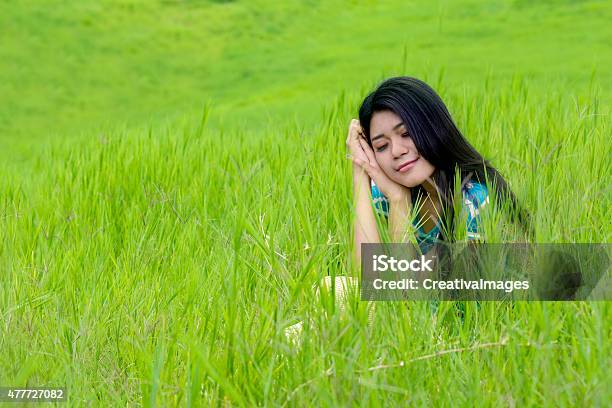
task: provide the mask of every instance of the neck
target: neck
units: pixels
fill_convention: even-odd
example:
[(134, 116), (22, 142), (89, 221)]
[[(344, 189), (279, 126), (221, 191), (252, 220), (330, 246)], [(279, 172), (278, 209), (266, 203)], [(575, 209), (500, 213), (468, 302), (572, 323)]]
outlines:
[(419, 215), (425, 220), (423, 226), (425, 232), (427, 233), (433, 229), (438, 221), (441, 214), (440, 199), (438, 196), (438, 191), (432, 179), (430, 177), (420, 185), (426, 191), (426, 196), (422, 206), (419, 211)]
[(437, 188), (434, 183), (433, 180), (425, 180), (421, 185), (427, 193), (428, 196), (434, 201), (438, 201), (438, 193)]

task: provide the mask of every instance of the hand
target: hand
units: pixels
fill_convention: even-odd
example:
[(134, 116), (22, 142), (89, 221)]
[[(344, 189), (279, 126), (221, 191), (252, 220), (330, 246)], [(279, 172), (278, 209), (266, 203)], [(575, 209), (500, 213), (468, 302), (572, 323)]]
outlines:
[(380, 167), (375, 158), (374, 152), (364, 139), (360, 139), (359, 142), (361, 148), (365, 154), (366, 158), (365, 160), (357, 157), (353, 157), (353, 162), (363, 168), (374, 182), (375, 182), (381, 192), (392, 202), (405, 202), (406, 199), (410, 203), (411, 195), (411, 189), (390, 179), (384, 171)]
[(352, 119), (349, 125), (348, 135), (346, 140), (346, 144), (348, 153), (348, 157), (352, 159), (356, 158), (366, 162), (368, 159), (362, 147), (361, 148), (360, 140), (365, 140), (365, 135), (363, 130), (358, 119)]

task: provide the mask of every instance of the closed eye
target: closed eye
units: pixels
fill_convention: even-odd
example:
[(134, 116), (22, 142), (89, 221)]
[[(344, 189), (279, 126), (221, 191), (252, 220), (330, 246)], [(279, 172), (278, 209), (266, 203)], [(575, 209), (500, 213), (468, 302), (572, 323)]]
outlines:
[[(376, 147), (376, 152), (381, 152), (385, 150), (387, 146), (387, 144), (381, 146), (377, 148)], [(402, 137), (410, 137), (409, 133), (407, 132), (406, 132), (402, 134)]]
[(386, 144), (381, 146), (380, 146), (375, 150), (378, 152), (382, 152), (387, 146)]

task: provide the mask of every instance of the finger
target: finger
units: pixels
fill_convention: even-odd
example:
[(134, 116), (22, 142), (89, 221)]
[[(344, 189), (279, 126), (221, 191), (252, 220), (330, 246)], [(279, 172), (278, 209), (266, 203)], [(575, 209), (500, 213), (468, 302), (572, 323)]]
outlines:
[(371, 147), (364, 141), (360, 141), (361, 146), (365, 153), (368, 158), (369, 162), (374, 166), (377, 164), (374, 153)]
[(362, 168), (367, 172), (369, 176), (373, 178), (377, 178), (379, 173), (377, 168), (376, 167), (371, 165), (368, 161), (364, 160), (360, 160), (362, 161)]
[(358, 123), (359, 134), (365, 139), (366, 139), (366, 135), (365, 128), (364, 128), (359, 124)]
[(371, 178), (371, 166), (365, 161), (357, 158), (353, 158), (352, 161), (354, 163), (364, 170)]
[(365, 137), (363, 133), (359, 127), (355, 127), (353, 133), (353, 137), (358, 140)]
[(366, 157), (368, 156), (365, 154), (365, 150), (362, 144), (362, 142), (360, 138), (355, 145), (355, 147), (357, 150), (356, 154), (357, 153), (363, 152), (363, 156)]
[(356, 126), (355, 119), (352, 119), (348, 127), (347, 143), (350, 139), (351, 139), (355, 137), (356, 129), (355, 130)]
[(360, 158), (354, 157), (353, 156), (351, 160), (356, 164), (360, 166), (365, 168), (369, 163), (366, 161)]
[(353, 157), (351, 160), (354, 164), (358, 166), (363, 170), (365, 171), (364, 165), (363, 161), (357, 158)]

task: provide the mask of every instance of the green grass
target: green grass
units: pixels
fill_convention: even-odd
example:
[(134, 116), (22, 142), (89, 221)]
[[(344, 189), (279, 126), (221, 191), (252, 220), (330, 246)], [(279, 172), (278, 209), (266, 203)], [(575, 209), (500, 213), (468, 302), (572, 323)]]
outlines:
[[(467, 138), (503, 173), (518, 196), (535, 215), (538, 242), (609, 242), (610, 99), (608, 6), (603, 3), (558, 3), (533, 8), (522, 2), (463, 8), (444, 3), (432, 7), (340, 5), (336, 2), (259, 8), (240, 2), (126, 2), (109, 9), (85, 1), (69, 7), (32, 7), (33, 2), (0, 5), (7, 32), (30, 31), (40, 53), (0, 46), (0, 54), (12, 52), (19, 66), (3, 65), (2, 98), (19, 101), (1, 111), (6, 158), (0, 192), (0, 386), (68, 386), (71, 406), (145, 405), (303, 405), (604, 406), (611, 400), (610, 304), (606, 302), (465, 303), (465, 320), (460, 319), (453, 303), (444, 303), (433, 316), (427, 303), (377, 303), (375, 322), (368, 326), (362, 303), (343, 315), (325, 298), (314, 298), (311, 286), (326, 275), (357, 274), (349, 259), (351, 247), (351, 167), (345, 156), (346, 129), (364, 93), (383, 75), (401, 71), (423, 77), (439, 91)], [(90, 74), (69, 73), (36, 60), (71, 62), (57, 56), (61, 43), (80, 57), (73, 64), (92, 64)], [(284, 328), (301, 320), (308, 322), (300, 348), (285, 339)], [(81, 93), (82, 111), (69, 104), (70, 92)], [(83, 21), (83, 26), (67, 25), (65, 18)], [(192, 74), (199, 65), (209, 70), (201, 76)], [(31, 79), (19, 91), (20, 74)], [(201, 30), (187, 21), (208, 21)], [(160, 82), (137, 82), (149, 74)], [(492, 243), (503, 237), (491, 230)], [(211, 101), (210, 110), (202, 111), (204, 101)], [(171, 49), (175, 57), (161, 64)], [(375, 26), (377, 35), (366, 35)]]
[(486, 5), (475, 2), (349, 2), (331, 1), (283, 2), (279, 5), (267, 0), (215, 2), (211, 1), (86, 0), (70, 3), (54, 0), (25, 0), (0, 3), (0, 103), (0, 149), (10, 161), (28, 161), (37, 145), (71, 136), (91, 139), (125, 122), (131, 126), (163, 122), (166, 117), (198, 114), (207, 100), (219, 111), (211, 117), (211, 127), (250, 128), (297, 118), (305, 124), (319, 120), (321, 107), (342, 90), (355, 90), (389, 74), (403, 72), (424, 78), (445, 68), (445, 89), (461, 86), (482, 87), (484, 72), (491, 72), (491, 82), (517, 75), (533, 79), (532, 85), (541, 93), (553, 88), (573, 94), (587, 92), (593, 71), (601, 89), (602, 106), (609, 107), (612, 78), (607, 67), (612, 66), (610, 21), (612, 9), (606, 2), (583, 2), (550, 1), (534, 7), (521, 1), (499, 1)]

